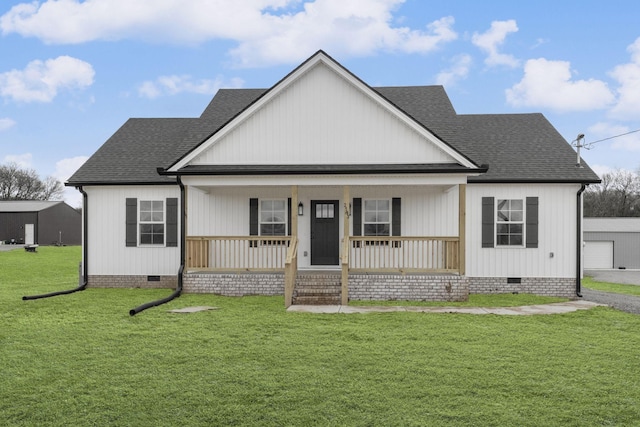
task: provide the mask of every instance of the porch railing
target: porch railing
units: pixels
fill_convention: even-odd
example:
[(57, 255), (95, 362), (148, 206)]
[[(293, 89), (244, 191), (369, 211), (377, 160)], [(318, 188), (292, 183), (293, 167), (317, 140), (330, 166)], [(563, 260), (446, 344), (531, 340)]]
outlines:
[(187, 236), (186, 241), (186, 267), (191, 270), (210, 271), (284, 271), (285, 263), (291, 240), (291, 236), (279, 236), (275, 237), (261, 236)]
[(298, 239), (294, 238), (289, 246), (285, 262), (285, 289), (284, 293), (285, 301), (285, 307), (289, 307), (292, 303), (295, 284), (298, 268), (298, 259), (297, 255)]
[(459, 237), (408, 237), (402, 236), (384, 237), (362, 236), (350, 236), (349, 240), (348, 251), (349, 272), (379, 271), (384, 272), (421, 272), (444, 273), (459, 273), (460, 262), (459, 255)]

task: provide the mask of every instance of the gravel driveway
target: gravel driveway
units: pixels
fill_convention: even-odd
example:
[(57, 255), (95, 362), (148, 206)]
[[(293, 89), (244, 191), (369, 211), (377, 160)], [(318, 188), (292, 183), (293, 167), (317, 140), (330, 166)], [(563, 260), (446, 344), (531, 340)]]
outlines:
[[(640, 297), (613, 293), (604, 292), (588, 289), (583, 287), (582, 290), (583, 299), (589, 301), (605, 304), (619, 310), (635, 314), (640, 314)], [(594, 270), (590, 271), (585, 271), (585, 276), (591, 276), (597, 281), (602, 281), (612, 283), (640, 285), (640, 271), (636, 270)]]

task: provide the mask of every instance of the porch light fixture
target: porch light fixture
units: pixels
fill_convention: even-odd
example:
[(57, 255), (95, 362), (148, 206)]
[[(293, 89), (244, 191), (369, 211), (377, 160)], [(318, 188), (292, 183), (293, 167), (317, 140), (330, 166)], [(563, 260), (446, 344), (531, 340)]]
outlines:
[(303, 216), (304, 207), (302, 202), (299, 202), (298, 205), (298, 214), (299, 216)]

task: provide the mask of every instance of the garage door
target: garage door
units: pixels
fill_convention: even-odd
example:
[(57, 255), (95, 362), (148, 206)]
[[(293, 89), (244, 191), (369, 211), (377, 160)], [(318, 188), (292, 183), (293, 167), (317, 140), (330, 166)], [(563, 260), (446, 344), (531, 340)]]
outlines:
[(584, 269), (609, 269), (613, 268), (613, 241), (586, 241), (584, 249)]

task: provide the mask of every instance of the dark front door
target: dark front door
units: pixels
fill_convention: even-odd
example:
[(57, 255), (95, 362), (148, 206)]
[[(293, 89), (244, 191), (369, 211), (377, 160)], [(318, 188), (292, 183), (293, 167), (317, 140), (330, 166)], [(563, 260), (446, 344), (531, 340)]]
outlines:
[(311, 200), (311, 265), (339, 265), (339, 225), (338, 204), (338, 200), (321, 200), (315, 201)]

